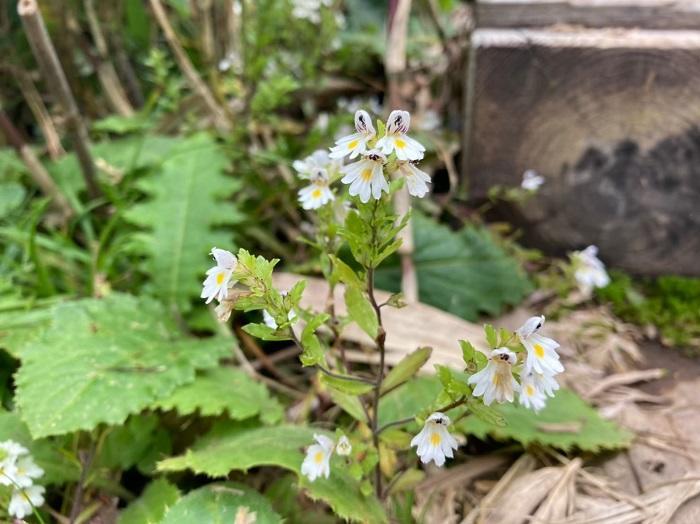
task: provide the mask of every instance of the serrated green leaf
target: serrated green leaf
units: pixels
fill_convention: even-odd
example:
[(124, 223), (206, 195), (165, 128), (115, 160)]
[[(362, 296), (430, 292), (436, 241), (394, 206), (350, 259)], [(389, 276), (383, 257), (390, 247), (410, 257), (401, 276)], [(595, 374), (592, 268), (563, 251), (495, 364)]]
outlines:
[[(164, 460), (157, 467), (162, 471), (180, 471), (189, 469), (197, 473), (217, 477), (227, 476), (232, 469), (246, 471), (251, 468), (262, 466), (275, 466), (290, 470), (300, 476), (305, 448), (314, 442), (313, 437), (314, 433), (323, 433), (332, 438), (331, 434), (316, 429), (299, 426), (278, 426), (269, 428), (259, 428), (244, 430), (233, 430), (229, 436), (220, 434), (206, 445), (187, 451), (184, 455)], [(314, 483), (307, 482), (301, 477), (302, 484), (311, 498), (325, 500), (340, 517), (363, 522), (385, 522), (386, 518), (379, 502), (373, 497), (365, 497), (360, 493), (358, 484), (341, 465), (337, 463), (331, 466), (331, 475), (329, 479), (317, 479)]]
[(301, 340), (303, 351), (300, 360), (304, 366), (309, 366), (321, 364), (325, 361), (322, 345), (315, 333), (316, 329), (328, 320), (329, 316), (326, 314), (318, 314), (311, 318), (307, 323), (302, 332)]
[(153, 414), (144, 414), (130, 417), (124, 425), (109, 428), (102, 443), (97, 463), (101, 466), (111, 469), (126, 470), (139, 463), (144, 464), (148, 470), (153, 466), (153, 462), (171, 453), (172, 445), (170, 435), (164, 428), (160, 426), (158, 417)]
[(118, 294), (113, 294), (103, 299), (88, 299), (56, 305), (53, 309), (51, 324), (39, 337), (24, 348), (22, 364), (15, 377), (17, 386), (16, 400), (23, 418), (34, 437), (57, 435), (79, 430), (89, 430), (101, 423), (113, 425), (122, 424), (130, 414), (137, 413), (172, 393), (176, 387), (194, 380), (196, 371), (214, 367), (219, 359), (229, 354), (230, 338), (193, 339), (184, 337), (160, 305), (153, 300)]
[[(518, 304), (531, 289), (531, 285), (516, 260), (511, 257), (496, 243), (488, 230), (471, 226), (455, 232), (418, 213), (413, 213), (415, 251), (413, 257), (416, 268), (421, 301), (472, 321), (476, 320), (481, 313), (495, 315), (501, 312), (504, 306)], [(400, 291), (401, 274), (400, 259), (391, 256), (376, 272), (376, 286), (394, 292)]]
[(378, 330), (378, 321), (376, 313), (371, 304), (359, 287), (347, 286), (345, 290), (344, 298), (350, 318), (358, 324), (362, 330), (372, 338), (376, 338)]
[(498, 337), (496, 329), (490, 324), (485, 324), (484, 329), (485, 337), (490, 348), (498, 348)]
[(274, 524), (282, 523), (282, 519), (272, 508), (270, 502), (263, 496), (245, 485), (234, 483), (215, 483), (195, 490), (185, 495), (169, 508), (160, 524), (175, 524), (192, 523), (203, 524), (247, 522), (243, 516), (255, 516), (255, 522)]
[(594, 452), (627, 447), (631, 442), (632, 434), (614, 423), (601, 418), (597, 411), (570, 390), (559, 390), (554, 398), (548, 398), (546, 407), (538, 414), (516, 404), (504, 404), (493, 407), (505, 418), (505, 425), (501, 427), (486, 422), (474, 416), (469, 416), (458, 424), (459, 429), (480, 438), (490, 435), (500, 440), (516, 440), (524, 445), (537, 444), (549, 446), (565, 450), (577, 449)]
[(362, 395), (374, 389), (373, 385), (357, 381), (334, 377), (324, 374), (320, 374), (320, 381), (327, 386), (340, 392), (352, 395)]
[(22, 421), (17, 413), (11, 412), (0, 412), (0, 441), (11, 440), (17, 442), (27, 448), (37, 463), (45, 472), (41, 478), (40, 483), (44, 485), (61, 484), (67, 482), (76, 482), (80, 476), (80, 468), (77, 460), (70, 460), (66, 450), (70, 444), (59, 439), (32, 439), (26, 424)]
[(160, 524), (167, 511), (177, 502), (180, 497), (180, 493), (177, 487), (164, 479), (156, 479), (147, 486), (139, 498), (129, 504), (127, 508), (121, 512), (117, 520), (117, 524)]
[(269, 423), (278, 422), (282, 417), (283, 409), (280, 403), (270, 395), (268, 390), (263, 384), (256, 382), (241, 370), (230, 367), (220, 367), (200, 373), (193, 382), (179, 387), (168, 397), (160, 400), (155, 404), (159, 408), (165, 410), (175, 410), (182, 415), (189, 415), (198, 411), (203, 416), (218, 416), (226, 412), (231, 419), (240, 420), (256, 416)]
[(429, 347), (422, 347), (407, 355), (395, 366), (391, 370), (384, 379), (382, 385), (382, 392), (393, 389), (406, 381), (415, 375), (429, 359), (433, 349)]
[(239, 183), (223, 174), (228, 161), (220, 146), (208, 135), (200, 134), (182, 140), (172, 149), (158, 172), (144, 179), (139, 186), (151, 197), (147, 201), (139, 203), (126, 213), (126, 219), (148, 230), (143, 248), (148, 256), (147, 267), (152, 279), (154, 292), (170, 307), (185, 310), (189, 309), (189, 300), (199, 296), (204, 273), (208, 268), (206, 255), (214, 246), (225, 247), (230, 250), (233, 244), (231, 236), (216, 230), (215, 226), (235, 222), (236, 208), (222, 200), (236, 191)]
[(336, 256), (330, 255), (328, 256), (333, 263), (335, 278), (345, 284), (353, 287), (360, 288), (363, 286), (363, 282), (352, 268)]

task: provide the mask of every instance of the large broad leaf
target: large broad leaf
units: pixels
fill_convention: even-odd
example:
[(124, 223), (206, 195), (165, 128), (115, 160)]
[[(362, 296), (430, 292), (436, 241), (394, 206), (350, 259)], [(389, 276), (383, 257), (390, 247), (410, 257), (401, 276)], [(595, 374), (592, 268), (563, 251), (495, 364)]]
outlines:
[[(301, 475), (301, 467), (304, 457), (304, 449), (314, 442), (313, 437), (314, 433), (326, 433), (312, 428), (297, 426), (279, 426), (271, 428), (259, 428), (239, 430), (232, 430), (228, 434), (222, 433), (180, 456), (164, 460), (158, 464), (158, 469), (165, 471), (179, 471), (187, 469), (214, 477), (225, 477), (233, 470), (246, 471), (251, 468), (261, 466), (275, 466), (284, 468)], [(385, 522), (385, 516), (380, 504), (374, 497), (366, 497), (361, 494), (359, 484), (346, 472), (342, 460), (335, 458), (331, 468), (332, 472), (329, 479), (318, 479), (313, 483), (302, 480), (303, 484), (311, 498), (320, 499), (328, 503), (337, 515), (343, 518), (365, 522)]]
[(140, 236), (143, 249), (148, 256), (147, 269), (152, 278), (154, 292), (165, 301), (168, 306), (184, 310), (189, 309), (189, 300), (199, 295), (202, 280), (207, 267), (207, 254), (214, 246), (234, 250), (231, 235), (215, 229), (216, 226), (233, 223), (237, 217), (236, 210), (232, 204), (222, 201), (239, 187), (235, 179), (225, 176), (224, 171), (228, 162), (220, 146), (208, 135), (201, 134), (183, 140), (173, 148), (157, 173), (142, 180), (140, 186), (150, 197), (147, 201), (137, 204), (126, 214), (126, 218), (149, 231)]
[(241, 370), (228, 367), (222, 367), (206, 371), (198, 375), (194, 382), (180, 387), (170, 396), (159, 401), (157, 406), (164, 410), (176, 410), (182, 415), (189, 415), (198, 410), (202, 416), (216, 416), (227, 412), (231, 419), (241, 420), (259, 415), (262, 420), (271, 423), (279, 421), (283, 413), (283, 409), (280, 403), (270, 395), (268, 390), (263, 384), (256, 382)]
[(633, 435), (612, 422), (602, 419), (595, 409), (590, 406), (570, 390), (559, 390), (554, 398), (548, 399), (546, 407), (538, 414), (516, 404), (503, 404), (496, 407), (507, 423), (503, 426), (490, 424), (474, 416), (470, 416), (457, 425), (463, 432), (483, 438), (489, 435), (501, 440), (516, 440), (524, 445), (537, 444), (550, 446), (564, 450), (577, 449), (594, 452), (602, 450), (623, 448), (630, 444)]
[[(470, 320), (476, 320), (481, 312), (496, 316), (506, 304), (518, 304), (532, 287), (517, 262), (498, 246), (489, 232), (483, 228), (467, 227), (458, 232), (454, 232), (430, 219), (416, 213), (414, 219), (415, 252), (413, 257), (416, 267), (421, 301)], [(393, 292), (400, 291), (401, 268), (397, 257), (393, 257), (385, 262), (376, 272), (376, 286)]]
[(39, 482), (44, 485), (57, 484), (78, 481), (80, 474), (80, 469), (77, 461), (70, 460), (68, 454), (64, 450), (63, 444), (67, 446), (69, 442), (64, 442), (60, 439), (32, 439), (26, 425), (15, 412), (0, 412), (0, 442), (7, 440), (12, 440), (19, 443), (28, 449), (35, 461), (45, 471)]
[(183, 497), (168, 510), (160, 524), (173, 524), (194, 523), (201, 524), (212, 523), (231, 524), (251, 522), (269, 524), (277, 524), (282, 522), (282, 518), (274, 511), (269, 501), (263, 496), (246, 486), (233, 483), (215, 483), (191, 492)]
[(0, 348), (7, 350), (14, 358), (20, 359), (24, 348), (34, 341), (39, 338), (50, 322), (51, 318), (51, 309), (39, 307), (35, 309), (24, 309), (9, 311), (5, 311), (0, 317)]
[(228, 354), (231, 340), (227, 338), (193, 339), (184, 337), (159, 304), (151, 299), (139, 299), (126, 295), (114, 294), (104, 299), (88, 299), (61, 304), (54, 307), (50, 326), (22, 351), (22, 364), (16, 376), (17, 392), (16, 397), (22, 417), (35, 438), (91, 429), (101, 423), (121, 425), (129, 415), (140, 411), (172, 393), (176, 387), (194, 380), (196, 370), (214, 367), (220, 358)]
[(120, 513), (117, 524), (160, 524), (168, 509), (176, 503), (180, 496), (178, 488), (164, 479), (156, 479), (149, 484), (139, 498), (129, 504), (127, 508)]

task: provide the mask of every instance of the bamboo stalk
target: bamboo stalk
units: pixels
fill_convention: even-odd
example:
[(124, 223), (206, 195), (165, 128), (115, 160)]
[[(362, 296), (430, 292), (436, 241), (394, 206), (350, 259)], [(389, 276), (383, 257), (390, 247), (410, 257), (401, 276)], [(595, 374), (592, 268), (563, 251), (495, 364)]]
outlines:
[[(406, 68), (406, 43), (408, 24), (411, 8), (411, 0), (393, 0), (390, 4), (389, 29), (387, 39), (387, 51), (385, 61), (389, 107), (393, 109), (403, 107), (400, 85), (401, 77)], [(405, 228), (398, 234), (402, 242), (398, 250), (401, 262), (402, 274), (401, 285), (405, 300), (409, 303), (418, 302), (419, 294), (417, 275), (413, 259), (414, 246), (412, 220), (408, 220)], [(394, 199), (394, 208), (397, 215), (402, 216), (410, 211), (410, 196), (406, 187), (396, 193)]]
[(109, 57), (109, 52), (105, 37), (102, 31), (94, 4), (94, 0), (84, 0), (85, 11), (90, 29), (98, 55), (97, 66), (98, 77), (103, 88), (107, 99), (113, 110), (123, 116), (132, 116), (134, 112), (114, 67)]
[(47, 87), (52, 90), (55, 96), (65, 113), (66, 121), (81, 168), (89, 196), (93, 198), (101, 197), (101, 192), (97, 182), (97, 172), (89, 148), (89, 142), (87, 129), (81, 117), (76, 103), (57, 55), (46, 28), (36, 0), (18, 0), (18, 13), (22, 21), (26, 35), (36, 59), (39, 65)]
[(212, 93), (208, 87), (201, 78), (187, 56), (178, 39), (167, 17), (166, 13), (160, 0), (149, 0), (155, 17), (171, 49), (180, 68), (191, 88), (203, 101), (207, 109), (210, 113), (214, 121), (215, 126), (222, 132), (229, 132), (231, 129), (231, 124), (224, 109), (219, 106)]
[(8, 143), (15, 149), (17, 154), (24, 163), (32, 179), (42, 192), (51, 199), (51, 203), (60, 213), (63, 219), (67, 220), (75, 214), (68, 201), (53, 180), (36, 156), (33, 151), (26, 143), (19, 132), (12, 123), (0, 105), (0, 128), (5, 136)]
[(45, 105), (41, 96), (29, 74), (25, 71), (19, 68), (12, 68), (12, 73), (20, 89), (25, 100), (41, 129), (44, 137), (49, 155), (52, 160), (60, 158), (65, 152), (61, 144), (59, 136), (52, 119)]

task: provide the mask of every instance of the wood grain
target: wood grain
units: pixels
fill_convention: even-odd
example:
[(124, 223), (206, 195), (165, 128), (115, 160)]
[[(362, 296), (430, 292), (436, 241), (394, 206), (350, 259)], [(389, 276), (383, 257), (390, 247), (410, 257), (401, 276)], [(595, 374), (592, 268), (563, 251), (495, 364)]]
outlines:
[(697, 258), (700, 248), (700, 183), (700, 31), (664, 31), (570, 28), (543, 30), (476, 29), (473, 42), (473, 74), (467, 99), (471, 101), (464, 166), (474, 197), (484, 196), (492, 185), (518, 186), (524, 171), (532, 168), (547, 179), (540, 192), (523, 206), (506, 210), (509, 217), (525, 227), (525, 241), (555, 255), (590, 244), (598, 244), (604, 261), (634, 273), (649, 274), (675, 273), (700, 276)]
[(475, 11), (479, 27), (519, 28), (540, 27), (557, 24), (569, 24), (590, 27), (643, 27), (649, 29), (700, 29), (700, 2), (693, 0), (568, 0), (478, 0)]

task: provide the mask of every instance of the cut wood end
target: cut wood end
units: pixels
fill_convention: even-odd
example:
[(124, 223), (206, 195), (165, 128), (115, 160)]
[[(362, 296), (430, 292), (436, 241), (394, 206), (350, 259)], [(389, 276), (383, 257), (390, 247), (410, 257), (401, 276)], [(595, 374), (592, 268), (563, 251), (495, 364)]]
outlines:
[(36, 0), (19, 0), (17, 6), (17, 11), (20, 16), (31, 16), (37, 13), (38, 9)]

